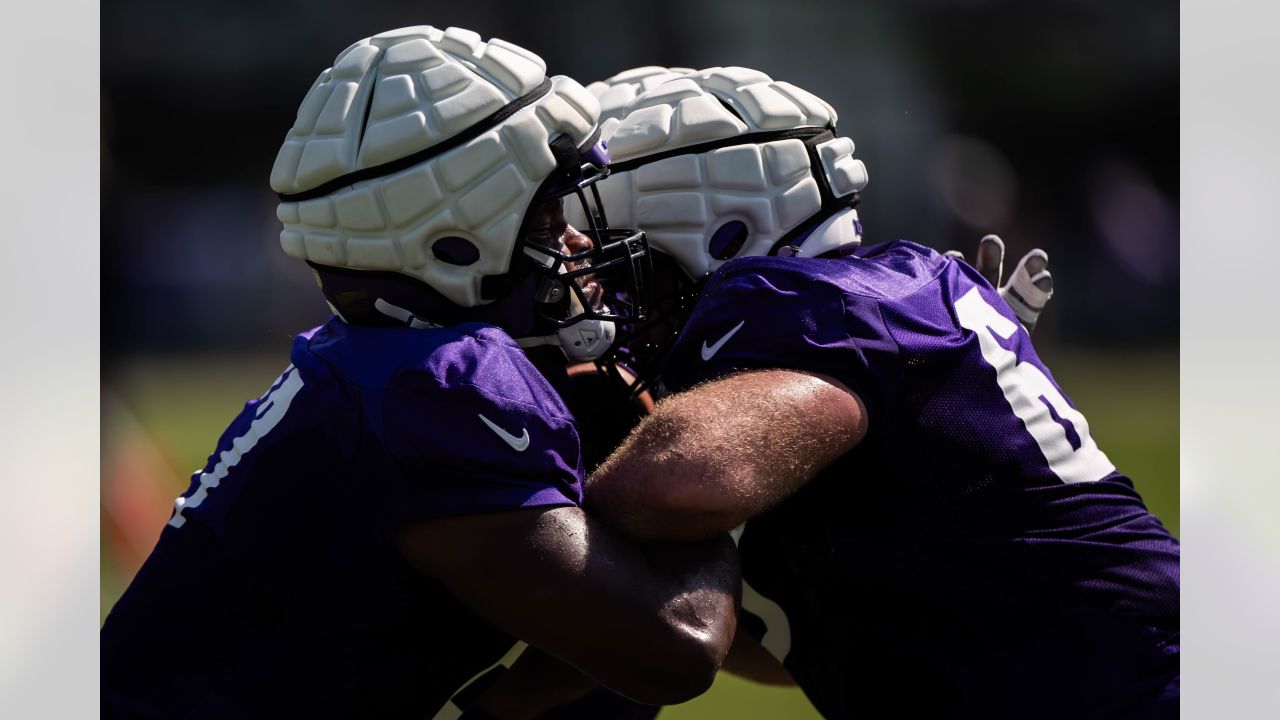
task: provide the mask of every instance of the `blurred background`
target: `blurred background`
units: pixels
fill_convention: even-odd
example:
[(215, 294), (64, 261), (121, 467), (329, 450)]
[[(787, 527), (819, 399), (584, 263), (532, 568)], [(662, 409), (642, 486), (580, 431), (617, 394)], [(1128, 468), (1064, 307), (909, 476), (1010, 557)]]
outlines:
[[(411, 24), (456, 25), (515, 42), (542, 55), (551, 74), (568, 74), (585, 84), (637, 65), (744, 65), (806, 88), (836, 106), (841, 131), (854, 139), (872, 177), (860, 208), (868, 245), (899, 238), (972, 254), (979, 236), (994, 231), (1008, 244), (1007, 269), (1032, 246), (1048, 250), (1058, 292), (1037, 328), (1036, 345), (1114, 463), (1132, 476), (1153, 510), (1178, 535), (1178, 4), (1168, 0), (1076, 1), (929, 0), (865, 3), (843, 0), (674, 0), (525, 3), (388, 1), (356, 5), (332, 0), (248, 2), (114, 0), (101, 16), (102, 452), (101, 612), (105, 615), (159, 535), (172, 503), (246, 398), (260, 394), (286, 363), (291, 334), (323, 322), (328, 313), (306, 267), (282, 254), (268, 177), (275, 154), (312, 79), (349, 43), (384, 30)], [(705, 697), (664, 712), (663, 717), (815, 717), (798, 691), (769, 689), (724, 677)]]

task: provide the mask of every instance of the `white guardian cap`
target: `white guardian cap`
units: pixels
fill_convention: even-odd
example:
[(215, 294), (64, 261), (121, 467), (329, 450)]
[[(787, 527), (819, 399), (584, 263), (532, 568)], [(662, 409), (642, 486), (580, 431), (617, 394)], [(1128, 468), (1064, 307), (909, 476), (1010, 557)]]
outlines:
[(627, 71), (588, 86), (611, 116), (601, 125), (612, 159), (610, 178), (600, 184), (600, 193), (613, 221), (642, 228), (654, 250), (653, 264), (677, 267), (653, 274), (657, 291), (650, 320), (627, 326), (604, 365), (626, 367), (639, 380), (627, 381), (635, 393), (651, 383), (697, 295), (702, 279), (734, 257), (772, 255), (813, 257), (849, 254), (861, 244), (862, 229), (855, 207), (869, 179), (863, 162), (853, 157), (853, 140), (836, 135), (837, 113), (828, 103), (798, 87), (743, 67), (716, 67), (695, 71), (648, 66)]
[[(397, 274), (421, 282), (454, 306), (473, 309), (507, 296), (535, 268), (562, 279), (593, 264), (601, 272), (610, 260), (621, 262), (634, 277), (644, 253), (642, 235), (601, 231), (593, 217), (586, 218), (595, 249), (576, 257), (518, 237), (532, 206), (549, 199), (583, 192), (606, 174), (607, 158), (596, 127), (600, 107), (595, 97), (567, 76), (546, 77), (544, 60), (529, 51), (496, 38), (486, 42), (469, 30), (415, 25), (362, 39), (344, 50), (311, 86), (279, 151), (271, 175), (271, 185), (280, 197), (281, 244), (286, 254), (324, 268)], [(607, 315), (585, 308), (552, 318), (560, 324)], [(542, 289), (541, 296), (557, 295), (568, 306), (572, 293)]]
[(869, 178), (863, 162), (853, 157), (854, 143), (835, 134), (837, 114), (827, 102), (792, 84), (774, 80), (761, 72), (739, 67), (716, 67), (698, 71), (649, 67), (632, 69), (588, 87), (618, 120), (602, 125), (612, 160), (611, 176), (600, 189), (614, 222), (643, 228), (651, 245), (674, 258), (692, 280), (701, 278), (732, 257), (775, 254), (810, 256), (853, 251), (861, 241), (861, 229), (854, 207)]

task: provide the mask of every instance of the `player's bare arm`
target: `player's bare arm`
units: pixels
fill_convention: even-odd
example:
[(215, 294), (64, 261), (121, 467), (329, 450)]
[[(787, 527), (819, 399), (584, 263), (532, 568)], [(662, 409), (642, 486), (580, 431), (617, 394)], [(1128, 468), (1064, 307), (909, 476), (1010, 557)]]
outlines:
[(810, 480), (817, 472), (858, 444), (867, 431), (867, 412), (861, 399), (837, 380), (808, 372), (775, 369), (746, 372), (709, 382), (664, 400), (587, 481), (587, 507), (592, 513), (632, 536), (651, 539), (694, 540), (709, 538), (728, 531), (780, 501)]
[[(600, 686), (571, 666), (535, 647), (529, 647), (477, 697), (471, 707), (499, 720), (526, 720), (540, 717), (577, 700)], [(794, 679), (777, 659), (768, 653), (751, 634), (740, 627), (721, 669), (757, 683), (778, 686), (791, 686), (796, 684)], [(553, 712), (549, 717), (561, 717)]]
[(416, 567), (438, 578), (468, 606), (499, 627), (568, 662), (599, 683), (640, 702), (658, 704), (680, 703), (705, 691), (724, 660), (734, 636), (739, 589), (737, 553), (728, 537), (715, 537), (696, 544), (636, 546), (573, 506), (453, 517), (415, 523), (402, 528), (397, 535), (401, 550)]

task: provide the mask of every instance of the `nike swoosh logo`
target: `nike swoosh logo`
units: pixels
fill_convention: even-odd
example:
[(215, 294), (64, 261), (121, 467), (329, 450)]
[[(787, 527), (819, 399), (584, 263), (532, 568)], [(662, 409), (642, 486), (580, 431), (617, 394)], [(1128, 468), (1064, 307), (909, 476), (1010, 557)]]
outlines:
[(522, 428), (522, 437), (517, 437), (509, 433), (494, 423), (482, 414), (477, 415), (484, 423), (506, 443), (518, 452), (524, 452), (529, 446), (530, 442), (530, 438), (526, 428)]
[(713, 344), (708, 346), (705, 340), (702, 345), (701, 352), (701, 357), (703, 361), (707, 361), (711, 359), (735, 333), (743, 327), (745, 320), (742, 320), (737, 325)]

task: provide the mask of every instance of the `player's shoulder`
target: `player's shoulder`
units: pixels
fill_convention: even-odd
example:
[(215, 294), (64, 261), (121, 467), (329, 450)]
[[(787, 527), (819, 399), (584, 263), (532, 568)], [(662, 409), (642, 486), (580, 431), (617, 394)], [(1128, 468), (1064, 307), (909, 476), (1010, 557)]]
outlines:
[(421, 391), (425, 387), (436, 395), (453, 402), (471, 402), (502, 407), (509, 415), (535, 418), (549, 425), (571, 424), (572, 417), (556, 390), (515, 341), (501, 328), (481, 323), (470, 323), (426, 332), (448, 331), (418, 353), (413, 353), (399, 369), (393, 381), (395, 387), (402, 390), (411, 385)]
[(879, 299), (853, 292), (841, 261), (812, 258), (746, 257), (724, 263), (710, 278), (672, 349), (664, 374), (669, 388), (684, 388), (735, 370), (780, 367), (847, 378), (853, 369), (890, 368), (898, 346), (883, 319)]
[(844, 304), (840, 297), (840, 288), (821, 263), (815, 263), (810, 259), (787, 258), (767, 256), (750, 256), (732, 260), (721, 265), (708, 279), (700, 295), (684, 335), (691, 329), (703, 326), (713, 330), (720, 323), (735, 324), (742, 320), (752, 327), (797, 327), (830, 328), (843, 313)]
[(672, 384), (682, 384), (684, 367), (695, 368), (694, 381), (704, 379), (727, 366), (743, 368), (780, 366), (830, 374), (860, 388), (865, 399), (890, 398), (901, 380), (903, 357), (954, 344), (959, 329), (947, 302), (959, 280), (955, 276), (965, 264), (908, 241), (896, 241), (859, 250), (842, 258), (746, 257), (724, 263), (710, 279), (672, 353)]
[(955, 264), (953, 260), (929, 248), (909, 241), (899, 240), (863, 248), (843, 258), (793, 258), (770, 256), (745, 257), (732, 260), (721, 266), (708, 282), (707, 291), (731, 293), (750, 290), (754, 296), (772, 295), (779, 296), (834, 292), (842, 296), (867, 300), (899, 300), (913, 294), (951, 270)]
[(506, 404), (537, 407), (541, 412), (567, 416), (558, 396), (516, 342), (500, 328), (482, 323), (469, 323), (436, 328), (377, 327), (350, 325), (335, 318), (319, 328), (299, 336), (295, 342), (294, 362), (321, 363), (344, 381), (367, 391), (395, 392), (409, 390), (455, 401), (473, 395), (502, 400)]
[(847, 257), (823, 261), (833, 279), (847, 294), (890, 302), (897, 302), (913, 296), (956, 269), (956, 261), (928, 247), (904, 240), (897, 240), (859, 249)]

